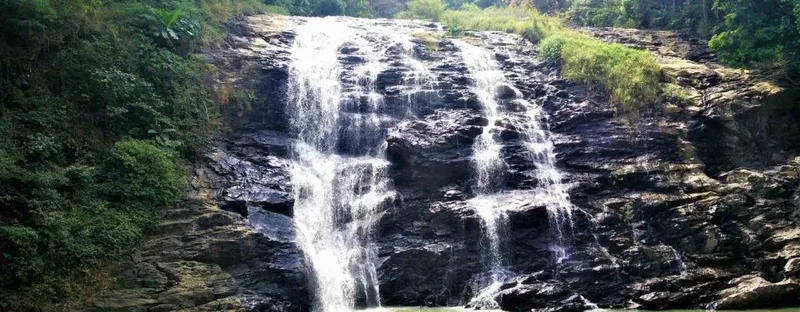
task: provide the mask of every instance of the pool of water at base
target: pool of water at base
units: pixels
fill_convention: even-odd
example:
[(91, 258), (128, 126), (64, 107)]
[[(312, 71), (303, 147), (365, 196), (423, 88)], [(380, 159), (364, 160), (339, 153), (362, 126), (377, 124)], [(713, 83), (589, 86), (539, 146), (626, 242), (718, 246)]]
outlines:
[[(499, 312), (499, 310), (478, 310), (468, 309), (461, 307), (384, 307), (378, 308), (364, 310), (364, 312), (465, 312), (470, 311), (493, 312)], [(792, 308), (768, 309), (734, 310), (738, 312), (800, 312), (800, 307), (796, 307)], [(598, 309), (593, 311), (614, 312), (626, 312), (647, 311), (649, 310), (631, 310), (609, 309)], [(662, 310), (658, 312), (701, 312), (706, 310), (695, 309), (697, 310)], [(727, 311), (725, 310), (715, 310), (718, 311)]]

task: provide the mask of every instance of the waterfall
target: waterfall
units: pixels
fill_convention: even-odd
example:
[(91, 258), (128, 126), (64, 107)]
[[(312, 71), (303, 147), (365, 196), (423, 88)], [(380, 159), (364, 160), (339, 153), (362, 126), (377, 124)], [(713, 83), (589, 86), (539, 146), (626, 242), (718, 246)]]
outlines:
[[(387, 175), (388, 163), (384, 155), (386, 130), (395, 120), (385, 114), (384, 97), (376, 87), (379, 75), (393, 65), (405, 67), (403, 81), (410, 89), (407, 105), (413, 105), (412, 94), (417, 94), (435, 80), (423, 62), (414, 58), (414, 46), (408, 33), (373, 24), (367, 29), (361, 20), (329, 17), (306, 19), (296, 26), (289, 67), (287, 106), (291, 131), (296, 138), (291, 155), (291, 178), (295, 202), (294, 221), (297, 232), (297, 242), (303, 251), (312, 273), (310, 277), (314, 292), (314, 310), (327, 312), (351, 310), (358, 305), (379, 306), (380, 302), (376, 268), (377, 254), (372, 241), (376, 224), (395, 195), (391, 181)], [(492, 296), (509, 276), (503, 260), (502, 237), (507, 222), (506, 207), (519, 204), (520, 192), (505, 190), (506, 166), (501, 156), (500, 122), (509, 123), (521, 133), (524, 146), (536, 171), (537, 187), (521, 196), (535, 198), (534, 202), (545, 205), (550, 215), (552, 243), (557, 259), (565, 258), (563, 238), (570, 224), (571, 206), (560, 172), (556, 169), (553, 147), (547, 128), (546, 114), (536, 105), (524, 100), (521, 93), (508, 82), (492, 51), (455, 40), (474, 83), (472, 90), (481, 104), (488, 123), (474, 144), (475, 197), (468, 202), (479, 217), (486, 236), (482, 260), (487, 269), (481, 287), (489, 285), (478, 297), (484, 307), (496, 307)], [(503, 107), (512, 104), (524, 108), (524, 114), (505, 112)], [(386, 62), (389, 53), (400, 62)]]
[[(382, 102), (382, 96), (374, 91), (374, 83), (380, 64), (373, 48), (357, 37), (355, 32), (343, 22), (334, 18), (314, 18), (297, 27), (296, 36), (291, 52), (292, 58), (288, 83), (288, 112), (291, 118), (291, 126), (298, 142), (293, 146), (291, 176), (295, 202), (294, 222), (298, 233), (297, 240), (313, 273), (315, 296), (314, 309), (318, 311), (350, 311), (356, 304), (357, 298), (364, 298), (366, 305), (375, 306), (380, 304), (376, 267), (376, 253), (371, 241), (375, 224), (381, 216), (381, 210), (394, 196), (390, 181), (386, 176), (388, 164), (383, 154), (384, 147), (377, 114)], [(344, 86), (341, 80), (343, 69), (339, 59), (340, 47), (347, 43), (355, 43), (361, 56), (367, 61), (353, 72), (356, 76), (354, 85)], [(366, 111), (352, 111), (351, 103), (363, 97), (367, 99)]]
[[(550, 136), (547, 114), (539, 106), (522, 99), (515, 99), (516, 104), (526, 108), (526, 119), (516, 122), (512, 121), (512, 125), (522, 133), (527, 138), (526, 147), (529, 158), (536, 167), (536, 179), (538, 183), (537, 192), (537, 197), (547, 208), (550, 226), (551, 244), (550, 248), (556, 263), (560, 263), (568, 257), (565, 237), (572, 233), (572, 214), (574, 207), (569, 200), (568, 187), (563, 182), (562, 174), (555, 165), (555, 148)], [(570, 233), (564, 233), (568, 229)]]
[[(455, 42), (474, 81), (473, 91), (482, 105), (488, 125), (474, 143), (474, 162), (477, 174), (475, 188), (477, 197), (470, 201), (477, 214), (481, 219), (489, 244), (488, 268), (490, 272), (491, 284), (472, 301), (479, 301), (492, 298), (491, 293), (497, 291), (499, 284), (506, 276), (503, 266), (500, 245), (499, 229), (503, 226), (506, 219), (504, 208), (509, 206), (504, 202), (505, 195), (516, 196), (503, 191), (504, 166), (501, 156), (501, 145), (496, 139), (498, 121), (506, 121), (520, 132), (528, 158), (535, 168), (535, 177), (538, 183), (531, 195), (536, 198), (537, 203), (546, 207), (549, 216), (551, 243), (550, 249), (557, 264), (567, 258), (565, 238), (572, 227), (572, 213), (573, 207), (569, 200), (567, 185), (562, 182), (563, 178), (561, 172), (556, 168), (554, 145), (550, 137), (547, 120), (547, 115), (540, 106), (523, 99), (522, 93), (509, 83), (492, 51), (457, 40)], [(525, 113), (521, 116), (503, 114), (500, 104), (503, 100), (522, 108)], [(491, 308), (491, 303), (481, 302), (481, 306)]]
[[(499, 104), (497, 100), (497, 87), (504, 82), (505, 77), (491, 54), (485, 50), (456, 39), (454, 42), (461, 51), (461, 56), (474, 82), (472, 90), (477, 96), (484, 110), (484, 114), (488, 122), (484, 130), (477, 138), (473, 146), (474, 155), (473, 160), (477, 175), (474, 189), (476, 194), (469, 202), (480, 218), (488, 244), (488, 252), (483, 254), (483, 261), (488, 271), (488, 282), (492, 285), (488, 288), (499, 288), (499, 284), (505, 277), (502, 260), (500, 230), (504, 225), (506, 218), (504, 211), (499, 204), (502, 200), (502, 195), (497, 194), (503, 190), (503, 176), (505, 169), (501, 156), (501, 146), (494, 137), (497, 132), (496, 125), (499, 115)], [(480, 294), (476, 300), (482, 300)]]
[(499, 105), (497, 99), (497, 88), (504, 83), (505, 78), (503, 73), (494, 59), (491, 53), (478, 47), (477, 47), (458, 40), (454, 41), (461, 51), (461, 55), (474, 81), (473, 91), (477, 96), (484, 109), (488, 125), (477, 139), (473, 147), (475, 156), (474, 161), (477, 170), (476, 185), (476, 192), (481, 195), (494, 193), (501, 190), (503, 181), (502, 176), (504, 169), (504, 165), (500, 155), (500, 145), (495, 139), (497, 121), (499, 117)]

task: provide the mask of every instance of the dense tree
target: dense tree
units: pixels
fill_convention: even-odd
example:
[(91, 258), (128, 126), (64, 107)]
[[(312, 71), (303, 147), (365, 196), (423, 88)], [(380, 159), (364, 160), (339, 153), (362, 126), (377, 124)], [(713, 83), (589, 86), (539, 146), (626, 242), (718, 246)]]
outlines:
[(215, 44), (221, 37), (219, 23), (236, 14), (263, 12), (263, 4), (257, 0), (196, 1), (192, 0), (130, 1), (58, 0), (0, 0), (0, 168), (0, 310), (23, 310), (71, 295), (73, 279), (107, 259), (124, 254), (157, 219), (159, 211), (175, 202), (183, 188), (183, 170), (180, 164), (209, 144), (218, 126), (218, 110), (204, 86), (209, 65), (193, 54), (201, 47)]
[(713, 10), (713, 4), (711, 0), (570, 0), (566, 6), (569, 18), (575, 24), (583, 26), (605, 26), (651, 28), (666, 28), (686, 30), (702, 36), (709, 36), (716, 21), (716, 16)]
[(741, 0), (717, 0), (715, 8), (724, 14), (724, 21), (719, 27), (719, 32), (713, 36), (710, 42), (710, 46), (719, 53), (720, 58), (734, 65), (743, 66), (777, 62), (795, 71), (800, 67), (800, 25), (798, 21), (798, 12), (800, 12), (800, 1), (788, 0), (766, 0), (757, 2)]
[(690, 33), (703, 38), (710, 39), (710, 47), (718, 53), (720, 59), (733, 66), (750, 66), (770, 64), (786, 70), (789, 76), (797, 76), (800, 65), (800, 28), (797, 21), (800, 17), (800, 1), (792, 0), (769, 0), (759, 1), (737, 0), (543, 0), (528, 0), (522, 3), (511, 1), (511, 5), (526, 5), (531, 6), (543, 12), (565, 12), (570, 22), (576, 26), (617, 27), (629, 27), (649, 29), (674, 29)]

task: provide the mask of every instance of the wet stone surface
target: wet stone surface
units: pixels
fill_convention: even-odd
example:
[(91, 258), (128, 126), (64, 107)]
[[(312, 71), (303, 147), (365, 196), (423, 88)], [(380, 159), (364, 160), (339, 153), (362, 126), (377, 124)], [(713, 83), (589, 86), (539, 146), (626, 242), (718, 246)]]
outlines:
[[(596, 306), (607, 308), (673, 309), (710, 307), (740, 309), (797, 304), (800, 249), (798, 223), (800, 199), (800, 161), (795, 144), (778, 135), (763, 152), (778, 156), (766, 158), (741, 153), (755, 141), (753, 123), (765, 111), (785, 109), (768, 95), (754, 96), (756, 82), (730, 75), (720, 81), (689, 71), (667, 71), (704, 96), (693, 97), (678, 113), (646, 112), (633, 124), (615, 117), (604, 95), (565, 81), (552, 66), (535, 61), (536, 47), (516, 35), (497, 32), (469, 32), (461, 40), (491, 52), (509, 85), (496, 86), (501, 117), (492, 126), (504, 166), (502, 200), (507, 219), (500, 243), (506, 279), (491, 297), (502, 309), (514, 311), (580, 311)], [(473, 144), (489, 126), (486, 112), (472, 87), (475, 82), (452, 38), (443, 37), (440, 29), (416, 22), (339, 18), (378, 51), (374, 84), (369, 91), (359, 81), (361, 65), (370, 62), (359, 46), (348, 41), (338, 49), (342, 99), (343, 139), (333, 143), (341, 154), (368, 153), (360, 147), (384, 145), (394, 199), (383, 206), (372, 239), (381, 303), (388, 306), (451, 306), (468, 304), (487, 285), (476, 278), (485, 272), (485, 228), (471, 201), (477, 196)], [(286, 87), (296, 26), (307, 22), (306, 18), (261, 16), (240, 22), (231, 48), (209, 54), (216, 63), (227, 61), (236, 87), (256, 92), (251, 110), (226, 112), (226, 122), (233, 130), (198, 170), (193, 185), (198, 195), (176, 209), (121, 273), (128, 289), (95, 302), (98, 311), (306, 311), (312, 309), (314, 278), (293, 229), (295, 198), (291, 180), (293, 149), (297, 140), (287, 108)], [(539, 108), (555, 155), (555, 165), (567, 186), (572, 213), (569, 224), (562, 224), (563, 251), (553, 250), (553, 216), (536, 195), (542, 185), (525, 143), (526, 132), (516, 126), (529, 115), (520, 98)], [(693, 69), (709, 56), (677, 42), (651, 49), (665, 57), (685, 58)], [(373, 28), (394, 27), (409, 35), (408, 42), (400, 43)], [(357, 126), (355, 115), (372, 112), (376, 123)], [(594, 33), (605, 40), (619, 38), (611, 29)], [(355, 295), (355, 305), (367, 305), (370, 294)], [(382, 106), (370, 108), (370, 96), (380, 95)], [(426, 33), (435, 39), (416, 40), (416, 33)], [(646, 45), (653, 40), (633, 40), (625, 44)], [(748, 85), (741, 93), (732, 92), (735, 85)], [(733, 104), (746, 101), (749, 109)], [(747, 140), (730, 141), (735, 135)], [(372, 130), (374, 135), (356, 137)]]

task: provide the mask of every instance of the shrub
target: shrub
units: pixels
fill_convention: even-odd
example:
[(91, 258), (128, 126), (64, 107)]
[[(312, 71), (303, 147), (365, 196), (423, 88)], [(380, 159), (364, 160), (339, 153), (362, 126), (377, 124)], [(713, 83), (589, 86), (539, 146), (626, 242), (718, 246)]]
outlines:
[(481, 8), (477, 5), (474, 3), (463, 3), (459, 9), (459, 10), (464, 11), (480, 12)]
[[(26, 172), (17, 167), (16, 181), (23, 183), (31, 194), (19, 199), (19, 203), (31, 209), (30, 217), (0, 226), (0, 283), (5, 291), (0, 298), (0, 307), (12, 309), (28, 309), (30, 304), (42, 304), (65, 295), (71, 287), (68, 277), (92, 268), (106, 259), (122, 256), (138, 241), (144, 231), (154, 225), (160, 212), (179, 198), (183, 184), (182, 172), (172, 153), (147, 141), (124, 140), (115, 144), (104, 163), (97, 167), (73, 166), (61, 169)], [(0, 181), (5, 185), (10, 182), (8, 174), (1, 174)]]
[(540, 14), (538, 11), (526, 9), (504, 8), (488, 8), (481, 11), (467, 11), (461, 10), (453, 11), (451, 10), (444, 13), (441, 18), (442, 22), (449, 26), (456, 26), (462, 29), (491, 30), (503, 31), (522, 35), (527, 39), (533, 42), (537, 42), (549, 34), (563, 29), (563, 25), (559, 19)]
[(541, 41), (538, 47), (539, 54), (542, 60), (555, 64), (558, 64), (561, 58), (561, 54), (564, 43), (563, 37), (555, 36), (551, 36)]
[(441, 19), (449, 28), (463, 29), (494, 30), (520, 34), (531, 42), (539, 43), (539, 54), (546, 61), (560, 65), (564, 77), (569, 80), (600, 86), (610, 94), (610, 100), (619, 112), (627, 115), (637, 113), (643, 106), (655, 101), (659, 92), (658, 80), (660, 68), (647, 52), (639, 51), (616, 44), (608, 44), (568, 29), (563, 24), (558, 18), (544, 15), (533, 9), (507, 8), (490, 8), (480, 11), (448, 11), (443, 14)]
[(104, 180), (105, 192), (112, 201), (124, 204), (119, 208), (133, 211), (138, 210), (152, 210), (161, 208), (175, 202), (182, 190), (183, 179), (182, 174), (173, 160), (173, 155), (168, 151), (155, 146), (147, 141), (133, 140), (125, 140), (116, 143), (112, 151), (111, 156), (103, 166), (101, 171), (105, 174)]
[(442, 0), (411, 0), (406, 3), (407, 8), (409, 13), (404, 13), (417, 18), (421, 18), (428, 19), (434, 21), (439, 21), (442, 15), (445, 11), (446, 6)]
[(290, 11), (286, 7), (275, 5), (267, 5), (264, 9), (265, 13), (275, 14), (280, 15), (290, 15)]
[(337, 15), (343, 15), (345, 11), (347, 5), (344, 0), (321, 0), (317, 5), (315, 12), (318, 15), (324, 16)]
[(98, 265), (127, 253), (157, 220), (159, 213), (177, 200), (183, 189), (181, 157), (188, 158), (204, 150), (217, 132), (220, 113), (203, 86), (210, 67), (195, 54), (201, 47), (221, 39), (221, 22), (235, 15), (263, 12), (261, 0), (162, 0), (156, 1), (10, 0), (0, 2), (0, 15), (4, 26), (0, 44), (0, 215), (0, 310), (53, 310), (42, 306), (72, 296), (73, 283)]

